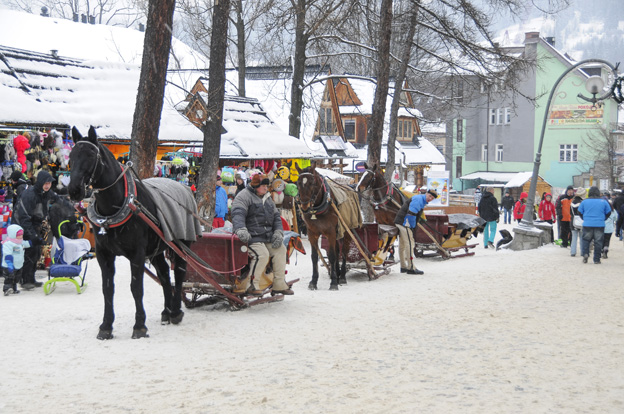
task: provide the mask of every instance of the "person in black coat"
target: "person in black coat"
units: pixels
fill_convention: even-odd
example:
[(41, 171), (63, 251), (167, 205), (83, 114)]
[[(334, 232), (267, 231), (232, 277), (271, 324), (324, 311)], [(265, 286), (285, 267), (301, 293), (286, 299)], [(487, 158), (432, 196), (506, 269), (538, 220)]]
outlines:
[(41, 254), (41, 248), (43, 241), (41, 233), (43, 222), (47, 217), (50, 204), (59, 200), (58, 196), (51, 188), (54, 179), (47, 171), (40, 171), (37, 176), (36, 183), (28, 187), (19, 198), (19, 202), (14, 205), (13, 220), (24, 229), (24, 241), (29, 240), (32, 247), (26, 250), (21, 283), (23, 289), (27, 290), (31, 290), (35, 287), (40, 287), (43, 283), (35, 281), (35, 273), (37, 264)]
[(479, 203), (478, 208), (479, 216), (485, 220), (486, 222), (483, 234), (484, 236), (484, 247), (486, 248), (490, 247), (494, 248), (494, 241), (496, 234), (497, 225), (500, 213), (498, 203), (493, 193), (493, 187), (488, 187), (484, 192)]
[(504, 214), (504, 224), (511, 224), (512, 218), (512, 214), (515, 203), (514, 198), (510, 195), (510, 191), (506, 189), (504, 196), (501, 201), (501, 206), (503, 210)]
[(19, 201), (19, 197), (28, 187), (33, 186), (31, 182), (25, 178), (24, 174), (19, 171), (15, 171), (11, 174), (10, 179), (13, 191), (13, 208), (15, 209)]

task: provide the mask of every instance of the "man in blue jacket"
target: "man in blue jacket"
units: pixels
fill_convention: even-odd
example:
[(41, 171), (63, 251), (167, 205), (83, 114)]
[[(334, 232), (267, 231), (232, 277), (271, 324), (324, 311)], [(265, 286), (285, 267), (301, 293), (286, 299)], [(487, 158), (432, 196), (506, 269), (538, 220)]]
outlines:
[(414, 236), (414, 230), (417, 225), (417, 221), (423, 210), (426, 205), (437, 197), (437, 193), (433, 190), (429, 190), (426, 194), (419, 194), (414, 196), (406, 201), (398, 212), (394, 222), (399, 230), (399, 254), (401, 265), (401, 273), (414, 274), (424, 274), (424, 272), (416, 268), (413, 262), (414, 249), (415, 245)]
[(594, 255), (593, 259), (595, 264), (600, 264), (603, 245), (605, 221), (610, 215), (612, 210), (610, 204), (603, 198), (601, 198), (600, 190), (596, 186), (589, 188), (588, 198), (581, 203), (578, 209), (579, 213), (583, 219), (583, 230), (581, 242), (581, 252), (583, 256), (583, 263), (587, 263), (589, 256), (589, 246), (591, 241), (594, 240)]

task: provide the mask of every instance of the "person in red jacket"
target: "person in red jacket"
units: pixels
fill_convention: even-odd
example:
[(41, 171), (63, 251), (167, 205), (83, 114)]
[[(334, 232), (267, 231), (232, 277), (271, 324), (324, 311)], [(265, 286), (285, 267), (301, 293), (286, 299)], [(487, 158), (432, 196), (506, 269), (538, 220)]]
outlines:
[(520, 196), (520, 198), (516, 203), (514, 207), (513, 216), (514, 214), (514, 219), (519, 223), (520, 223), (524, 215), (525, 210), (528, 196), (528, 193), (524, 192), (522, 192)]
[[(552, 203), (552, 196), (550, 193), (546, 193), (542, 201), (540, 202), (538, 210), (538, 217), (542, 220), (551, 224), (552, 225), (556, 220), (556, 212), (554, 203)], [(554, 233), (551, 227), (551, 241), (555, 242), (554, 241)]]

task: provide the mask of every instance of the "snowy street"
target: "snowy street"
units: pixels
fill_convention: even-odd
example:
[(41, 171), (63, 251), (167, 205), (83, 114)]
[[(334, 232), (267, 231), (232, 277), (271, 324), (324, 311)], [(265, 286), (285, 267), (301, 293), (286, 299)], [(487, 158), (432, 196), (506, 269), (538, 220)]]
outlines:
[(0, 413), (241, 413), (553, 413), (612, 413), (624, 411), (624, 324), (622, 320), (624, 244), (613, 239), (611, 254), (601, 265), (583, 264), (580, 257), (570, 258), (569, 250), (552, 245), (535, 250), (518, 252), (484, 249), (479, 235), (475, 256), (443, 260), (437, 258), (417, 260), (423, 276), (400, 275), (398, 264), (390, 274), (370, 283), (364, 274), (349, 273), (347, 286), (331, 292), (326, 272), (321, 273), (318, 292), (306, 289), (312, 273), (309, 256), (294, 256), (286, 279), (303, 278), (294, 288), (297, 294), (279, 302), (231, 313), (225, 307), (188, 309), (181, 325), (160, 326), (162, 295), (160, 287), (146, 276), (145, 302), (150, 339), (131, 340), (134, 306), (129, 288), (129, 264), (124, 258), (117, 261), (114, 340), (102, 342), (95, 338), (103, 313), (101, 282), (96, 261), (89, 262), (88, 289), (78, 296), (70, 283), (62, 284), (48, 297), (40, 289), (0, 299), (4, 360), (0, 385)]

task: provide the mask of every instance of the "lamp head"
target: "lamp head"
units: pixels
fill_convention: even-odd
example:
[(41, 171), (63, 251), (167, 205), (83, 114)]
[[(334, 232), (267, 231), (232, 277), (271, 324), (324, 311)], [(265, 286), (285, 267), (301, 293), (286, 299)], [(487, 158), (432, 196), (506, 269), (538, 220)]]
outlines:
[(586, 88), (588, 92), (594, 95), (598, 94), (603, 90), (604, 86), (604, 81), (601, 76), (594, 75), (594, 76), (589, 77), (585, 83)]

